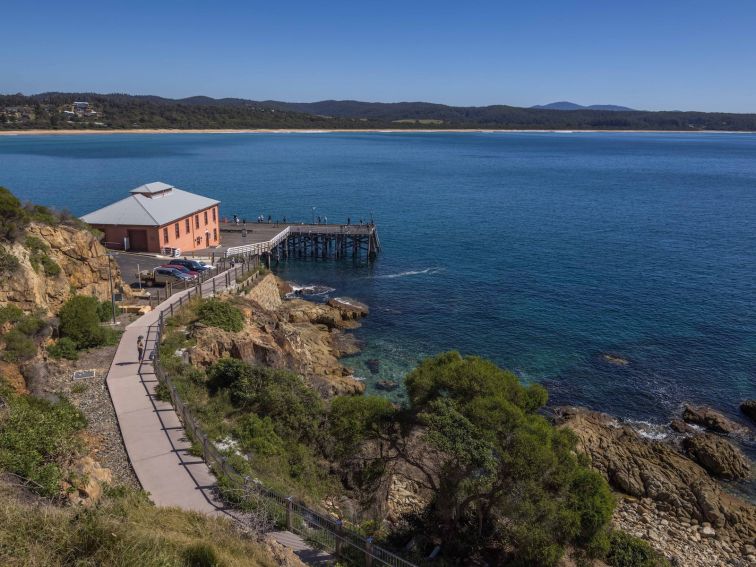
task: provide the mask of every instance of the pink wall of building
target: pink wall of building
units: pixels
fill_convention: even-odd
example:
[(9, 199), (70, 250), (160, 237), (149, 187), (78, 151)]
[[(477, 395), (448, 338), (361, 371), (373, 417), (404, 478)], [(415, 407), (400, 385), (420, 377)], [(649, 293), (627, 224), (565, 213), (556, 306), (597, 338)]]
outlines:
[(183, 253), (220, 245), (219, 216), (218, 205), (197, 212), (160, 227), (111, 225), (93, 225), (105, 234), (104, 241), (108, 246), (123, 249), (124, 239), (129, 237), (130, 249), (159, 253), (164, 247), (179, 248)]

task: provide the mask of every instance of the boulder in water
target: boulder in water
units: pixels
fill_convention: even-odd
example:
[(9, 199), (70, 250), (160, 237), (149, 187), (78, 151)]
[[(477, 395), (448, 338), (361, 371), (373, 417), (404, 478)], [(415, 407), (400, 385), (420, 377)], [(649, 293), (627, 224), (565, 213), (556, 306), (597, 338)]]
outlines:
[(682, 416), (683, 420), (687, 422), (702, 426), (714, 432), (725, 434), (745, 434), (747, 431), (746, 427), (726, 417), (715, 410), (706, 406), (693, 406), (686, 404)]
[(328, 305), (339, 310), (343, 319), (358, 319), (367, 316), (369, 311), (368, 306), (352, 298), (341, 297), (330, 299), (327, 303)]
[(756, 423), (756, 399), (751, 399), (745, 401), (741, 403), (740, 408), (741, 412), (747, 416), (750, 420)]
[(618, 355), (609, 353), (604, 353), (602, 356), (602, 360), (607, 363), (617, 366), (626, 366), (629, 364), (629, 360)]
[(366, 361), (366, 365), (372, 374), (378, 374), (380, 369), (380, 361), (377, 359), (370, 359)]

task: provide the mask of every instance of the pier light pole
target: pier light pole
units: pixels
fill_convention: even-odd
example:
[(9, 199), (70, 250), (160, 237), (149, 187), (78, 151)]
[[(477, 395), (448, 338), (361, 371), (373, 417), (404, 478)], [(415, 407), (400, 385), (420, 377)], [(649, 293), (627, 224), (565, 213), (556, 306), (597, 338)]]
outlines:
[(312, 206), (312, 223), (314, 226), (315, 222), (315, 213), (316, 207), (314, 206)]

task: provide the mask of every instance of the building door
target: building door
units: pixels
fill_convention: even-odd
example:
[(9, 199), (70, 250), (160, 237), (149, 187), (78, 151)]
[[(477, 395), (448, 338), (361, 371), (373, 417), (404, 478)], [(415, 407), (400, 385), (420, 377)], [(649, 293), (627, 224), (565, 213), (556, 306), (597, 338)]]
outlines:
[(206, 231), (205, 234), (205, 248), (209, 248), (210, 246), (210, 233)]
[(129, 241), (130, 249), (136, 251), (148, 251), (148, 247), (147, 230), (135, 230), (129, 229), (127, 232)]

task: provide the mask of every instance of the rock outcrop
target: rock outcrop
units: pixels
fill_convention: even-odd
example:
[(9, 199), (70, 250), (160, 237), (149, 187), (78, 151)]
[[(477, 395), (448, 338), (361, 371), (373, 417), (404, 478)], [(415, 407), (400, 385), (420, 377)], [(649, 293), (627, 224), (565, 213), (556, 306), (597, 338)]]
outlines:
[[(25, 236), (12, 244), (6, 245), (6, 249), (19, 260), (19, 267), (11, 274), (0, 279), (0, 305), (10, 303), (27, 312), (41, 308), (46, 314), (56, 313), (65, 301), (74, 293), (93, 295), (103, 300), (109, 298), (108, 258), (105, 249), (93, 234), (85, 230), (64, 225), (52, 226), (32, 222), (26, 229), (27, 235), (39, 239), (50, 249), (44, 253), (60, 267), (58, 275), (46, 275), (41, 267), (34, 268), (31, 259), (32, 253), (24, 246)], [(111, 269), (115, 290), (123, 289), (128, 294), (128, 286), (124, 286), (116, 262), (111, 261)]]
[(726, 529), (737, 543), (746, 541), (756, 533), (756, 507), (749, 504), (724, 492), (702, 467), (678, 452), (669, 444), (642, 438), (631, 428), (604, 414), (576, 408), (556, 408), (557, 423), (574, 431), (578, 438), (578, 448), (589, 457), (593, 467), (602, 473), (616, 490), (637, 498), (651, 498), (660, 510), (697, 523), (707, 522), (716, 528)]
[(752, 421), (756, 424), (756, 399), (753, 399), (744, 401), (740, 404), (740, 408), (741, 412), (745, 415)]
[(713, 434), (704, 433), (688, 436), (683, 441), (683, 447), (687, 454), (713, 476), (727, 480), (743, 479), (748, 477), (750, 473), (750, 463), (746, 456), (737, 448), (725, 439)]
[(726, 434), (743, 435), (747, 434), (747, 428), (744, 426), (730, 419), (713, 409), (705, 406), (693, 406), (685, 404), (682, 417), (685, 422), (692, 423), (701, 426), (718, 433)]
[(189, 352), (191, 364), (207, 366), (226, 355), (249, 362), (292, 371), (301, 375), (324, 396), (358, 394), (364, 392), (364, 384), (353, 377), (350, 371), (339, 362), (339, 357), (359, 352), (359, 345), (352, 335), (343, 331), (359, 326), (353, 306), (344, 308), (297, 299), (281, 301), (278, 279), (270, 273), (263, 278), (244, 296), (235, 297), (233, 301), (245, 314), (245, 326), (240, 332), (229, 332), (213, 327), (195, 326), (191, 331), (197, 343)]
[(72, 472), (74, 473), (71, 479), (71, 483), (64, 483), (63, 489), (66, 493), (68, 500), (73, 504), (79, 504), (85, 506), (91, 506), (97, 503), (102, 496), (105, 485), (112, 483), (112, 474), (110, 470), (102, 467), (90, 457), (86, 456), (78, 460), (74, 465)]

